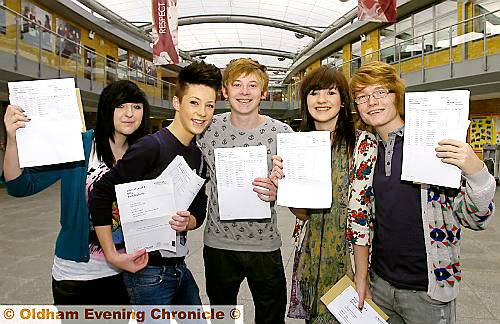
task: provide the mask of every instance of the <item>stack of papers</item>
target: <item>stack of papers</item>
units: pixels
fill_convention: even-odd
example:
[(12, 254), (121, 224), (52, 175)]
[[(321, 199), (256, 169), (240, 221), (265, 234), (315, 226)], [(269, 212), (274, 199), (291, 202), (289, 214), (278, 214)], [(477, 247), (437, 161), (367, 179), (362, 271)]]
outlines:
[(337, 282), (325, 295), (321, 297), (321, 301), (326, 305), (329, 310), (341, 324), (387, 324), (388, 317), (371, 299), (366, 299), (362, 310), (358, 308), (359, 299), (352, 280), (345, 276)]
[(203, 185), (204, 180), (195, 173), (181, 156), (177, 156), (162, 173), (159, 177), (153, 180), (146, 180), (117, 185), (115, 187), (127, 254), (146, 248), (147, 252), (158, 250), (176, 251), (176, 233), (169, 224), (170, 219), (178, 211), (187, 210)]
[(283, 133), (277, 135), (277, 154), (283, 159), (283, 170), (285, 177), (279, 181), (277, 197), (277, 204), (283, 206), (298, 208), (330, 208), (332, 201), (331, 160), (330, 131), (312, 131), (314, 132), (292, 133)]
[(443, 162), (436, 155), (435, 149), (440, 141), (446, 139), (453, 139), (465, 142), (469, 123), (468, 117), (470, 92), (466, 90), (456, 90), (452, 91), (414, 92), (405, 94), (405, 123), (402, 170), (401, 179), (415, 182), (442, 186), (455, 188), (459, 188), (461, 179), (461, 170), (457, 167)]
[(82, 121), (74, 79), (60, 79), (12, 82), (8, 82), (10, 104), (20, 106), (31, 120), (27, 123), (25, 128), (20, 128), (16, 132), (20, 168), (56, 164), (84, 160), (84, 154), (81, 134), (82, 128)]

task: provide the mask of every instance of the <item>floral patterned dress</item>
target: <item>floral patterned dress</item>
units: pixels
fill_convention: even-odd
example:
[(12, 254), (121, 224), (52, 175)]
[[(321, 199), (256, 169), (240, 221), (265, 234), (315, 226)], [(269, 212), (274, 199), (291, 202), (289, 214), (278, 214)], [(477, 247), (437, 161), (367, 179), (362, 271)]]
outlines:
[(352, 276), (352, 269), (350, 244), (366, 246), (370, 245), (370, 234), (371, 206), (373, 199), (372, 185), (374, 166), (377, 155), (377, 141), (370, 132), (356, 130), (356, 144), (353, 155), (349, 157), (344, 148), (332, 150), (332, 206), (328, 209), (321, 209), (309, 210), (309, 217), (303, 226), (295, 226), (303, 231), (303, 239), (296, 252), (292, 278), (292, 289), (288, 317), (307, 319), (313, 324), (321, 323), (337, 323), (320, 299), (337, 281), (347, 274)]

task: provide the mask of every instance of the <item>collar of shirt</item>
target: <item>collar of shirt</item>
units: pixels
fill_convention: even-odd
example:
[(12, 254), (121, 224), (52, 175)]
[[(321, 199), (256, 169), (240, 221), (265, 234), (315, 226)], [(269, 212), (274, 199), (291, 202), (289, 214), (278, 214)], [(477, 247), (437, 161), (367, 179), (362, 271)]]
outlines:
[(401, 127), (388, 134), (388, 140), (386, 143), (378, 134), (377, 132), (376, 136), (377, 140), (382, 143), (385, 149), (385, 174), (387, 177), (391, 176), (392, 164), (393, 149), (394, 147), (396, 136), (404, 137), (404, 127), (405, 127), (404, 123)]

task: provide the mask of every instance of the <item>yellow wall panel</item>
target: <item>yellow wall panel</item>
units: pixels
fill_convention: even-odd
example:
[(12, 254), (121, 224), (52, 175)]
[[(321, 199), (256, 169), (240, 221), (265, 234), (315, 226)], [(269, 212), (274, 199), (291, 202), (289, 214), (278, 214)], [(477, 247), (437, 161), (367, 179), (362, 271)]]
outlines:
[[(361, 47), (362, 63), (363, 64), (374, 61), (376, 61), (380, 58), (378, 57), (379, 43), (379, 33), (378, 29), (371, 32), (366, 35), (366, 39), (365, 41), (361, 43)], [(373, 53), (375, 54), (370, 54)]]
[(345, 44), (342, 48), (342, 58), (344, 63), (343, 63), (342, 67), (342, 71), (346, 78), (349, 79), (350, 77), (350, 66), (349, 62), (351, 59), (351, 44), (347, 43), (349, 44)]

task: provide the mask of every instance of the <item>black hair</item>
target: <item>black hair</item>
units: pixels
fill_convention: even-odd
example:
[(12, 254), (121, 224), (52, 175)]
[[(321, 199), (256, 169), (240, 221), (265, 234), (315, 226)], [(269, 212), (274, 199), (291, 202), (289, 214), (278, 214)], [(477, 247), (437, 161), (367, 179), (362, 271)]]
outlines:
[(184, 94), (188, 85), (204, 85), (209, 87), (213, 89), (217, 93), (221, 88), (222, 80), (222, 76), (221, 72), (219, 68), (212, 64), (208, 64), (204, 62), (194, 62), (189, 65), (181, 69), (177, 81), (175, 94), (181, 102)]
[(341, 105), (334, 133), (333, 142), (333, 146), (338, 150), (345, 144), (348, 155), (352, 155), (355, 145), (355, 132), (351, 108), (351, 98), (348, 83), (343, 73), (333, 67), (325, 66), (321, 67), (307, 74), (301, 83), (300, 91), (301, 109), (301, 116), (302, 120), (300, 126), (300, 131), (311, 131), (316, 130), (314, 120), (310, 114), (307, 105), (307, 96), (311, 91), (335, 88), (340, 93)]
[(148, 130), (149, 115), (150, 107), (146, 96), (142, 90), (133, 82), (126, 80), (120, 80), (112, 83), (105, 87), (100, 96), (97, 109), (97, 119), (94, 136), (96, 152), (98, 159), (102, 161), (110, 168), (116, 163), (115, 159), (110, 146), (109, 140), (114, 141), (114, 109), (125, 103), (143, 103), (143, 114), (141, 123), (138, 129), (127, 137), (127, 143), (130, 145), (140, 138), (144, 136)]

